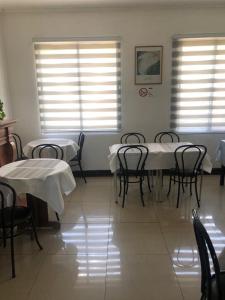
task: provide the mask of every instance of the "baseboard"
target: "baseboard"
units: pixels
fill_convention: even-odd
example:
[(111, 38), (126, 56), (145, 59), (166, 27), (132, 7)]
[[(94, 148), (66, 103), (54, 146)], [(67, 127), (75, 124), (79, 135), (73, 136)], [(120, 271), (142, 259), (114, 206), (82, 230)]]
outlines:
[[(85, 177), (89, 177), (106, 176), (111, 176), (113, 175), (110, 170), (86, 170), (82, 173), (84, 173)], [(205, 175), (220, 175), (221, 173), (221, 168), (213, 168), (211, 174), (205, 173)], [(81, 176), (81, 172), (79, 171), (73, 171), (74, 176), (80, 177)], [(167, 170), (165, 170), (165, 175), (167, 174)]]

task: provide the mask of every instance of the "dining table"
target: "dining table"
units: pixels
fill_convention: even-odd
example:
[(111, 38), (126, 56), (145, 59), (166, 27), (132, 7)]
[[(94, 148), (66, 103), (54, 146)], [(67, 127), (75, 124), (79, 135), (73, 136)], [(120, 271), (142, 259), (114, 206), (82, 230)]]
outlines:
[[(55, 144), (61, 147), (63, 151), (63, 161), (64, 159), (67, 163), (77, 155), (77, 151), (79, 150), (79, 146), (75, 141), (71, 139), (61, 138), (45, 138), (43, 139), (39, 139), (33, 140), (29, 142), (24, 146), (23, 151), (25, 155), (29, 158), (32, 158), (32, 150), (37, 146), (41, 144)], [(49, 156), (48, 154), (48, 157), (51, 157), (51, 152)], [(50, 153), (50, 148), (49, 151)]]
[[(175, 165), (174, 152), (179, 146), (188, 145), (193, 145), (189, 142), (175, 142), (171, 143), (142, 143), (141, 145), (147, 146), (149, 153), (145, 163), (145, 170), (149, 171), (154, 170), (156, 171), (156, 197), (157, 201), (161, 201), (162, 193), (162, 171), (174, 168)], [(115, 198), (117, 202), (117, 171), (119, 168), (119, 162), (117, 156), (117, 152), (119, 148), (126, 145), (131, 145), (129, 144), (115, 144), (109, 147), (109, 153), (108, 157), (110, 170), (114, 175), (114, 188)], [(202, 163), (202, 170), (210, 174), (212, 170), (212, 163), (209, 155), (207, 153)], [(130, 157), (135, 157), (135, 150), (132, 149), (130, 152)]]
[(28, 204), (31, 205), (34, 211), (34, 219), (38, 227), (59, 227), (58, 222), (50, 222), (48, 218), (48, 206), (54, 211), (60, 215), (64, 212), (64, 195), (68, 195), (76, 188), (76, 183), (70, 167), (65, 161), (54, 159), (31, 159), (20, 161), (16, 161), (5, 165), (0, 168), (0, 181), (7, 183), (13, 187), (18, 195), (23, 194), (27, 195)]

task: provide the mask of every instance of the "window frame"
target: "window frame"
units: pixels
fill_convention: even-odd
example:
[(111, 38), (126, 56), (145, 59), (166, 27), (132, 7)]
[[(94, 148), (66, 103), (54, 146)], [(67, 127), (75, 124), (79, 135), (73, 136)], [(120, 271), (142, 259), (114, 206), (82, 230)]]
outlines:
[[(106, 36), (102, 37), (77, 37), (55, 38), (32, 38), (33, 60), (33, 68), (35, 77), (35, 81), (36, 97), (38, 113), (39, 128), (41, 136), (66, 136), (64, 135), (70, 136), (74, 133), (76, 134), (82, 131), (90, 135), (98, 135), (117, 134), (122, 131), (123, 118), (122, 117), (123, 106), (122, 95), (122, 67), (123, 45), (122, 40), (120, 36)], [(111, 41), (119, 43), (119, 57), (120, 55), (119, 64), (119, 68), (116, 70), (121, 74), (116, 76), (118, 77), (117, 92), (117, 116), (118, 124), (117, 129), (113, 130), (100, 130), (102, 129), (96, 130), (87, 130), (82, 128), (71, 130), (65, 130), (52, 132), (42, 131), (41, 121), (40, 106), (38, 90), (38, 78), (37, 73), (35, 53), (35, 49), (34, 44), (36, 43), (67, 42), (80, 42), (85, 41), (90, 42), (107, 41)]]
[[(207, 38), (224, 38), (225, 40), (225, 33), (219, 33), (221, 34), (213, 33), (200, 33), (202, 34), (196, 33), (198, 34), (177, 34), (172, 36), (171, 43), (171, 65), (170, 63), (171, 69), (171, 78), (170, 83), (171, 81), (170, 94), (170, 129), (179, 134), (185, 135), (204, 134), (224, 134), (225, 132), (225, 128), (220, 130), (208, 130), (209, 127), (205, 128), (207, 130), (191, 130), (191, 129), (183, 131), (184, 130), (179, 130), (178, 126), (172, 126), (173, 119), (172, 118), (172, 114), (174, 114), (174, 110), (172, 110), (172, 101), (173, 95), (172, 91), (173, 87), (173, 81), (175, 78), (173, 72), (174, 63), (173, 58), (173, 51), (174, 49), (173, 44), (174, 42), (179, 40), (180, 39), (184, 39), (188, 38), (192, 39)], [(225, 60), (224, 58), (224, 62), (225, 64)], [(225, 101), (225, 97), (224, 95), (224, 99)], [(211, 122), (212, 118), (210, 118)], [(225, 74), (225, 69), (224, 72)], [(224, 81), (225, 83), (225, 78)], [(225, 105), (224, 108), (225, 110)]]

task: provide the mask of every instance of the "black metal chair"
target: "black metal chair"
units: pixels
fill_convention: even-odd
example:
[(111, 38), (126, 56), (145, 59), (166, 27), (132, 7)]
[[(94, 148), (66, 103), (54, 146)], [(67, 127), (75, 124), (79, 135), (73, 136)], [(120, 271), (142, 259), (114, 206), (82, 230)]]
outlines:
[(44, 158), (48, 157), (63, 160), (64, 156), (64, 152), (63, 150), (59, 145), (55, 144), (50, 144), (44, 143), (46, 144), (40, 144), (36, 146), (32, 149), (31, 157), (34, 158)]
[(16, 161), (18, 161), (28, 159), (23, 152), (22, 142), (20, 137), (19, 135), (15, 133), (11, 133), (12, 138), (15, 145), (16, 153)]
[(43, 248), (39, 242), (32, 214), (32, 209), (28, 207), (16, 206), (16, 200), (17, 198), (15, 190), (9, 185), (0, 181), (0, 223), (1, 235), (0, 237), (3, 241), (3, 246), (6, 247), (6, 243), (7, 239), (10, 239), (11, 251), (11, 255), (12, 275), (13, 279), (16, 275), (15, 270), (14, 247), (14, 238), (20, 234), (24, 233), (26, 226), (24, 225), (30, 225), (35, 238), (35, 240), (41, 251)]
[[(63, 160), (64, 156), (64, 152), (62, 148), (59, 145), (55, 144), (48, 144), (44, 143), (46, 144), (40, 144), (34, 147), (32, 150), (31, 156), (33, 159), (38, 157), (39, 158), (46, 158), (46, 156), (49, 157), (57, 159)], [(57, 220), (57, 221), (61, 221), (57, 212), (55, 212)]]
[[(171, 131), (165, 131), (157, 133), (154, 139), (154, 142), (157, 143), (176, 142), (180, 142), (180, 140), (179, 136), (175, 133)], [(164, 174), (166, 172), (162, 171), (162, 182), (163, 184)]]
[(169, 195), (171, 188), (171, 182), (178, 183), (177, 204), (177, 209), (179, 205), (180, 193), (181, 186), (184, 193), (184, 185), (190, 185), (190, 193), (192, 196), (192, 184), (196, 185), (195, 186), (195, 193), (198, 206), (200, 208), (200, 201), (198, 193), (198, 177), (202, 174), (201, 170), (202, 162), (207, 152), (207, 148), (203, 145), (182, 145), (177, 148), (174, 153), (175, 163), (175, 168), (170, 170), (170, 177), (168, 195)]
[(72, 165), (75, 166), (79, 166), (80, 171), (81, 173), (81, 177), (84, 179), (85, 183), (87, 182), (82, 168), (82, 156), (83, 146), (85, 138), (85, 136), (83, 132), (80, 132), (78, 139), (78, 143), (79, 149), (76, 156), (69, 161), (73, 163), (75, 162), (76, 163)]
[(121, 144), (125, 144), (136, 143), (134, 144), (141, 143), (146, 143), (146, 140), (144, 135), (140, 133), (134, 132), (129, 132), (131, 133), (126, 133), (121, 136), (120, 141)]
[[(196, 211), (197, 210), (193, 210), (193, 223), (196, 240), (198, 248), (201, 266), (201, 300), (205, 299), (210, 300), (225, 300), (225, 272), (221, 271), (216, 253), (214, 247), (208, 234), (205, 228), (201, 222)], [(210, 265), (210, 258), (212, 263), (213, 271), (214, 269), (214, 274), (212, 274), (212, 269)]]
[(160, 132), (155, 136), (154, 141), (155, 143), (172, 142), (180, 142), (180, 138), (179, 137), (175, 132), (167, 131), (162, 131), (164, 132)]
[[(147, 147), (143, 145), (137, 145), (139, 144), (135, 145), (123, 146), (118, 149), (117, 154), (118, 159), (120, 166), (119, 172), (120, 182), (120, 196), (121, 194), (121, 186), (123, 183), (123, 198), (122, 207), (124, 208), (126, 194), (128, 193), (129, 183), (139, 183), (142, 205), (145, 206), (143, 198), (143, 186), (144, 177), (146, 174), (145, 167), (145, 163), (148, 156), (149, 151)], [(133, 180), (130, 178), (134, 178)], [(148, 183), (149, 185), (149, 180)], [(150, 190), (150, 185), (149, 188)]]

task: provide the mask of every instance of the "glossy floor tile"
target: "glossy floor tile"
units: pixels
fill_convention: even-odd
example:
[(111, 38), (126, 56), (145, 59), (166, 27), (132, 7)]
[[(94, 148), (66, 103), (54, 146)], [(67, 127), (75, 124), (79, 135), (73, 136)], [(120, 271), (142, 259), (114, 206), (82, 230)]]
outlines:
[[(173, 185), (169, 197), (167, 197), (168, 179), (165, 175), (163, 188), (157, 198), (154, 188), (150, 194), (146, 184), (144, 188), (144, 194), (145, 208), (141, 205), (139, 188), (135, 185), (129, 188), (124, 210), (121, 206), (121, 197), (116, 205), (114, 197), (113, 179), (109, 177), (99, 177), (87, 178), (87, 184), (77, 178), (77, 187), (72, 194), (65, 198), (65, 211), (61, 217), (61, 230), (39, 230), (39, 239), (44, 248), (41, 252), (28, 234), (15, 238), (16, 271), (17, 277), (12, 280), (11, 275), (10, 247), (0, 247), (0, 291), (4, 300), (18, 299), (23, 300), (59, 300), (63, 299), (94, 300), (158, 300), (162, 299), (173, 300), (200, 300), (200, 290), (201, 272), (199, 258), (193, 230), (191, 212), (196, 206), (196, 200), (194, 195), (190, 196), (189, 190), (185, 188), (185, 193), (181, 193), (180, 206), (176, 208), (177, 187)], [(219, 176), (204, 176), (201, 202), (200, 217), (210, 235), (223, 269), (225, 266), (225, 187), (219, 186)], [(50, 217), (55, 220), (55, 213), (50, 210)]]

